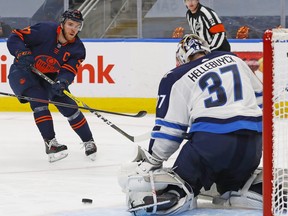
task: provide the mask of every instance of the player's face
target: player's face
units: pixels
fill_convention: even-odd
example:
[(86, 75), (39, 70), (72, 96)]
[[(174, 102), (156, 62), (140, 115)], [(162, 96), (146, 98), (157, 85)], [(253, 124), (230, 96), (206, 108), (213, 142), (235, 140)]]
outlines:
[(193, 13), (195, 13), (197, 10), (199, 2), (199, 0), (185, 0), (185, 3), (188, 9)]
[(81, 23), (74, 21), (70, 19), (67, 19), (64, 24), (63, 27), (64, 32), (65, 36), (65, 38), (69, 41), (75, 38), (75, 37), (79, 31), (81, 27)]

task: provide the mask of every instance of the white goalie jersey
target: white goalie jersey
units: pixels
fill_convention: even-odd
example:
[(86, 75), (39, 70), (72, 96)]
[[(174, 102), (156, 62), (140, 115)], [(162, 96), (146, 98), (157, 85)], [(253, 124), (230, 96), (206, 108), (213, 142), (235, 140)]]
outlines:
[(261, 105), (256, 102), (262, 100), (262, 83), (252, 71), (245, 62), (232, 53), (228, 52), (212, 52), (196, 60), (180, 66), (167, 73), (162, 79), (158, 91), (158, 99), (156, 113), (156, 121), (152, 132), (152, 136), (150, 142), (150, 148), (158, 157), (166, 160), (176, 151), (183, 140), (183, 133), (188, 132), (195, 132), (199, 131), (223, 134), (243, 129), (262, 132), (262, 114)]

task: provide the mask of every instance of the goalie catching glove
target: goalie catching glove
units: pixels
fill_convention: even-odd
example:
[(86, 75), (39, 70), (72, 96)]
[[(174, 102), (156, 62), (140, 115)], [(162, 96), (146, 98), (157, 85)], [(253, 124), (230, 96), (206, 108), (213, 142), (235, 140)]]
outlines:
[(152, 155), (146, 150), (139, 147), (138, 149), (138, 153), (136, 157), (133, 161), (133, 162), (137, 162), (137, 166), (135, 170), (137, 174), (147, 174), (149, 171), (158, 169), (162, 167), (163, 160), (152, 154)]

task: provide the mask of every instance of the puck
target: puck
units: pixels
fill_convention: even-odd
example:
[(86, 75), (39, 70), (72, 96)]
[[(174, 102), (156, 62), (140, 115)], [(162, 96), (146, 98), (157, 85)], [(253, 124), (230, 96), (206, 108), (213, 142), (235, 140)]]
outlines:
[(94, 201), (92, 199), (84, 198), (82, 199), (82, 203), (88, 203), (90, 204)]

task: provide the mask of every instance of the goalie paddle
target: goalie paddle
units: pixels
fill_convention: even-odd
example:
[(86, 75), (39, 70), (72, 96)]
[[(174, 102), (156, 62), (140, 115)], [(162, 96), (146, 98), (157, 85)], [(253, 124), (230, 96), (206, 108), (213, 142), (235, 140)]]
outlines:
[[(89, 111), (95, 115), (108, 125), (127, 138), (131, 141), (134, 142), (138, 142), (149, 139), (150, 137), (150, 132), (138, 136), (134, 136), (130, 135), (114, 124), (99, 113), (90, 109)], [(54, 81), (44, 74), (38, 70), (34, 67), (31, 67), (32, 71), (44, 79), (49, 83), (51, 84), (51, 85), (55, 83)], [(76, 102), (78, 106), (80, 105), (84, 107), (89, 108), (85, 103), (79, 100), (75, 97), (69, 92), (67, 90), (63, 90), (63, 93), (69, 97)]]
[(54, 105), (71, 108), (77, 108), (90, 111), (90, 110), (109, 114), (122, 116), (138, 118), (143, 117), (148, 113), (145, 111), (140, 111), (136, 114), (128, 114), (115, 112), (103, 110), (91, 108), (89, 107), (80, 106), (71, 104), (63, 103), (55, 101), (42, 99), (30, 97), (18, 95), (13, 94), (4, 92), (0, 92), (1, 95), (10, 96), (10, 97), (14, 97), (28, 101), (32, 101), (49, 104), (49, 103)]

